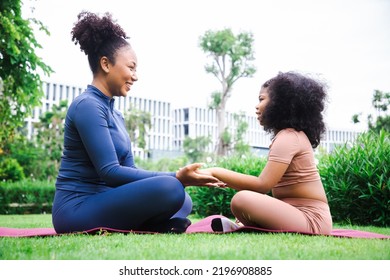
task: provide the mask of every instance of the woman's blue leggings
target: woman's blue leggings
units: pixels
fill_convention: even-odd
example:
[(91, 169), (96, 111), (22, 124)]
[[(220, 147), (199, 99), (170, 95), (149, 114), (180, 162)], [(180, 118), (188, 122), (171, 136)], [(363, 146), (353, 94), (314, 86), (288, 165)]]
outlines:
[(115, 229), (130, 230), (144, 230), (153, 228), (153, 225), (158, 225), (167, 221), (173, 217), (186, 217), (192, 212), (192, 201), (189, 195), (185, 191), (183, 185), (175, 177), (165, 176), (158, 176), (137, 181), (96, 194), (84, 193), (62, 190), (56, 190), (53, 206), (53, 210), (52, 219), (54, 227), (57, 233), (65, 233), (88, 230), (93, 228), (106, 227)]

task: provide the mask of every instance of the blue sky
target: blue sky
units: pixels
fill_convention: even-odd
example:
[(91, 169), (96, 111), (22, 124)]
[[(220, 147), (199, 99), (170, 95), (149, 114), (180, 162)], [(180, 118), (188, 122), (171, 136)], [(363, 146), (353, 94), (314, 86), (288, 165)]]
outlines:
[(312, 75), (328, 83), (329, 100), (326, 115), (326, 121), (329, 127), (343, 129), (361, 129), (366, 125), (357, 126), (351, 123), (352, 115), (359, 112), (370, 113), (372, 93), (376, 89), (389, 92), (390, 86), (390, 1), (384, 0), (297, 0), (293, 1), (285, 0), (262, 1), (248, 0), (235, 1), (229, 0), (198, 0), (194, 1), (166, 0), (121, 1), (82, 0), (76, 1), (24, 0), (25, 15), (31, 15), (29, 7), (35, 8), (32, 15), (43, 22), (51, 33), (49, 37), (37, 31), (36, 35), (43, 48), (37, 52), (56, 72), (47, 81), (85, 87), (92, 79), (85, 55), (71, 41), (70, 31), (80, 11), (85, 10), (99, 13), (110, 12), (126, 31), (137, 54), (139, 63), (138, 72), (139, 80), (128, 94), (172, 102), (173, 106), (206, 106), (211, 92), (220, 88), (216, 79), (203, 70), (208, 59), (198, 46), (199, 38), (208, 30), (230, 28), (236, 33), (242, 31), (254, 33), (255, 64), (258, 70), (253, 78), (240, 79), (234, 86), (232, 95), (227, 104), (229, 111), (244, 111), (253, 115), (260, 86), (264, 81), (282, 71), (294, 70)]

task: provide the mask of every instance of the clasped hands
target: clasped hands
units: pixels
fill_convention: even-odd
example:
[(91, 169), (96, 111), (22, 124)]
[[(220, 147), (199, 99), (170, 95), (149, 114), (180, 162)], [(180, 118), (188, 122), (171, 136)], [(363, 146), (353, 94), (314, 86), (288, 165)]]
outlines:
[(185, 186), (198, 186), (221, 187), (226, 187), (226, 184), (218, 179), (211, 175), (212, 174), (206, 170), (208, 169), (199, 169), (204, 164), (198, 163), (194, 163), (185, 166), (179, 169), (176, 174), (176, 178)]

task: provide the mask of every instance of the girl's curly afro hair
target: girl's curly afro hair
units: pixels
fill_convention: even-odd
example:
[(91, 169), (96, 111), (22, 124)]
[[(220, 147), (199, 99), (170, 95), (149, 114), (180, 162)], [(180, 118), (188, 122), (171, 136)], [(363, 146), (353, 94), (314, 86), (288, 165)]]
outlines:
[(320, 143), (321, 138), (326, 129), (322, 113), (325, 108), (325, 100), (327, 96), (324, 84), (314, 79), (295, 72), (280, 72), (276, 77), (272, 78), (263, 84), (262, 88), (267, 90), (269, 95), (269, 101), (262, 115), (265, 131), (275, 134), (282, 129), (289, 128), (293, 128), (298, 131), (304, 131), (310, 141), (313, 148), (317, 147)]

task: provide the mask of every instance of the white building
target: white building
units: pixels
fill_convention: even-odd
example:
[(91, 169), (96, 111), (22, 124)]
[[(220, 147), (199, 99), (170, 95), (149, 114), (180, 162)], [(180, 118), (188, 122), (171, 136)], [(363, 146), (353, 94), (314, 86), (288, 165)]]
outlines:
[[(183, 142), (186, 137), (195, 138), (201, 136), (210, 136), (213, 141), (206, 150), (212, 153), (217, 137), (217, 123), (215, 110), (204, 108), (188, 107), (190, 108), (172, 108), (171, 102), (136, 97), (129, 95), (126, 97), (116, 98), (115, 107), (125, 115), (130, 107), (151, 113), (151, 128), (148, 134), (146, 151), (133, 146), (134, 155), (139, 157), (156, 159), (164, 157), (171, 157), (183, 154)], [(47, 111), (50, 111), (53, 104), (59, 105), (60, 101), (67, 100), (69, 105), (75, 97), (82, 93), (85, 89), (78, 87), (49, 83), (44, 84), (45, 96), (41, 106), (34, 109), (32, 116), (26, 119), (27, 130), (30, 137), (34, 132), (33, 123), (39, 121), (39, 116)], [(270, 142), (270, 135), (265, 132), (259, 124), (255, 116), (244, 115), (244, 121), (248, 123), (248, 128), (244, 136), (245, 142), (249, 144), (256, 153), (263, 154), (267, 152)], [(359, 133), (358, 131), (335, 130), (329, 129), (326, 133), (325, 137), (321, 142), (320, 148), (328, 152), (332, 151), (335, 146), (354, 140)], [(234, 134), (236, 126), (236, 121), (233, 113), (226, 113), (226, 122), (229, 126), (230, 132)]]
[[(209, 152), (213, 152), (218, 134), (216, 111), (211, 109), (192, 107), (187, 108), (181, 108), (173, 110), (174, 118), (173, 130), (174, 138), (174, 142), (173, 146), (175, 149), (182, 150), (183, 142), (186, 137), (195, 138), (201, 136), (210, 136), (212, 143), (205, 149)], [(248, 129), (244, 136), (245, 137), (244, 142), (249, 144), (253, 149), (261, 153), (263, 150), (267, 151), (270, 143), (270, 135), (265, 132), (259, 124), (255, 116), (244, 115), (244, 120), (242, 120), (248, 124)], [(226, 122), (228, 125), (229, 132), (234, 136), (237, 125), (237, 121), (234, 117), (234, 114), (228, 112), (226, 115)]]

